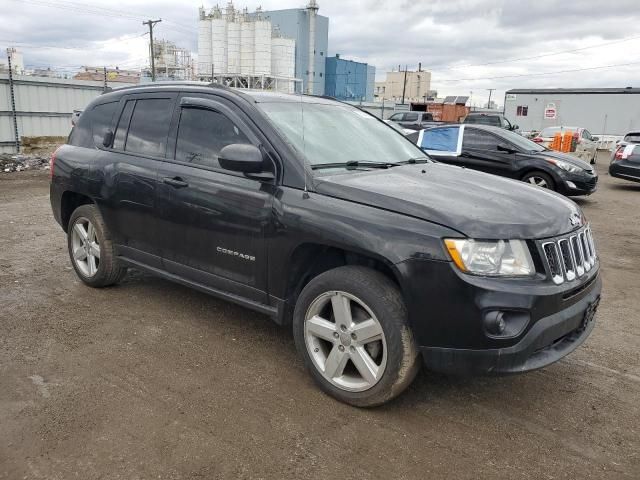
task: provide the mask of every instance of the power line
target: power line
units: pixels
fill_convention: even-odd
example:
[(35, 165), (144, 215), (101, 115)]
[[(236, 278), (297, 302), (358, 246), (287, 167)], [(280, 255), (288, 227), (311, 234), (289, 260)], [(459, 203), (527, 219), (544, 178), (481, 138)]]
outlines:
[[(35, 5), (73, 11), (80, 14), (105, 16), (115, 18), (120, 18), (141, 21), (148, 17), (147, 15), (132, 13), (123, 13), (122, 11), (103, 7), (91, 6), (83, 3), (68, 1), (61, 1), (57, 2), (52, 0), (19, 0), (23, 3), (29, 3)], [(177, 22), (167, 21), (170, 25), (165, 28), (184, 33), (194, 33), (194, 28)]]

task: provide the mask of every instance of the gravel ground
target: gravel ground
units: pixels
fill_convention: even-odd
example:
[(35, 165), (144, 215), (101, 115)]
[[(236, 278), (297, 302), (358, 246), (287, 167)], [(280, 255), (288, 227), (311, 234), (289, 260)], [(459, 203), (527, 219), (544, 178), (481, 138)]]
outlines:
[(97, 290), (81, 285), (69, 265), (64, 234), (51, 217), (46, 173), (29, 171), (0, 176), (0, 479), (177, 478), (379, 478), (383, 479), (444, 478), (537, 478), (541, 479), (640, 478), (640, 289), (640, 186), (612, 179), (605, 174), (606, 157), (600, 159), (601, 187), (592, 197), (579, 201), (592, 222), (603, 266), (604, 292), (593, 334), (573, 355), (543, 370), (512, 377), (463, 379), (422, 372), (408, 391), (396, 401), (379, 409), (362, 410), (343, 405), (320, 393), (296, 356), (291, 333), (253, 312), (160, 279), (134, 272), (118, 287)]

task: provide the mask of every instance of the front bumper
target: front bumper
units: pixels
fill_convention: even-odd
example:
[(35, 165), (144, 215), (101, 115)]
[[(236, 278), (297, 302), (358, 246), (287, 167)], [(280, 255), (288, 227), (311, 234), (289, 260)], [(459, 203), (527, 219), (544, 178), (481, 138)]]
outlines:
[(561, 179), (561, 190), (563, 194), (575, 196), (576, 195), (589, 195), (595, 192), (597, 189), (598, 175), (589, 175), (585, 173), (563, 173)]
[[(557, 361), (577, 348), (590, 334), (594, 326), (593, 314), (598, 304), (602, 287), (598, 263), (578, 280), (557, 285), (541, 276), (530, 279), (504, 279), (473, 276), (461, 273), (449, 262), (437, 262), (421, 260), (411, 260), (398, 265), (403, 277), (414, 280), (403, 285), (411, 327), (427, 368), (440, 372), (460, 374), (501, 374), (522, 372), (543, 367)], [(487, 332), (485, 320), (489, 314), (496, 311), (503, 312), (507, 323), (512, 321), (521, 325), (508, 336), (496, 336)]]
[(595, 313), (600, 300), (601, 280), (598, 275), (588, 295), (584, 296), (580, 301), (563, 310), (538, 320), (519, 342), (510, 347), (489, 349), (464, 349), (429, 347), (420, 347), (424, 361), (428, 368), (441, 372), (459, 374), (505, 374), (525, 372), (541, 368), (556, 362), (573, 351), (584, 342), (594, 328), (595, 322)]

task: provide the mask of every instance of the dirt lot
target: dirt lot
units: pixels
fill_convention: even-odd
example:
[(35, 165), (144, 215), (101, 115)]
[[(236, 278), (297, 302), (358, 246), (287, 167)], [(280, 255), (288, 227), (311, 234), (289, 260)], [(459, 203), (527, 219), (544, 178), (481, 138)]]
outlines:
[(382, 408), (366, 411), (344, 406), (319, 392), (296, 356), (291, 334), (260, 315), (166, 281), (134, 272), (118, 287), (94, 291), (80, 283), (69, 265), (64, 234), (51, 217), (46, 172), (28, 172), (0, 175), (0, 478), (18, 479), (167, 478), (311, 478), (323, 479), (504, 478), (640, 478), (640, 187), (607, 177), (605, 157), (600, 160), (601, 187), (593, 197), (579, 201), (593, 224), (603, 265), (604, 292), (594, 333), (575, 354), (541, 371), (514, 377), (462, 379), (423, 372), (402, 398)]

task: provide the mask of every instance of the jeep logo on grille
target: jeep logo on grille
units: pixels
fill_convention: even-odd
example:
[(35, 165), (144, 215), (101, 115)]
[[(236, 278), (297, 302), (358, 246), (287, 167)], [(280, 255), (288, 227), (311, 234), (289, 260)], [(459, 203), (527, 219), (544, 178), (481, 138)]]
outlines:
[(571, 226), (576, 227), (574, 226), (579, 226), (581, 223), (581, 218), (579, 214), (575, 212), (571, 214), (571, 215), (569, 218), (569, 222)]

